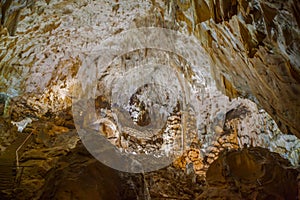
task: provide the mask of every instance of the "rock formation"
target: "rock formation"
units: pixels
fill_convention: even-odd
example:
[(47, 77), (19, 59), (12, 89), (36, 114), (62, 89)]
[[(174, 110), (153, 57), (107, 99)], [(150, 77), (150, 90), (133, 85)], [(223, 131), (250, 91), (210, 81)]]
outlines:
[(171, 6), (179, 8), (174, 11), (177, 20), (187, 25), (190, 31), (198, 37), (202, 44), (209, 54), (211, 58), (212, 71), (220, 89), (221, 89), (229, 96), (233, 98), (238, 96), (242, 96), (251, 99), (261, 105), (273, 118), (277, 123), (282, 131), (286, 133), (292, 133), (300, 137), (298, 120), (300, 117), (299, 90), (300, 65), (299, 67), (300, 52), (299, 41), (300, 37), (299, 26), (299, 20), (300, 4), (296, 0), (282, 1), (264, 1), (256, 0), (246, 1), (247, 0), (227, 1), (194, 0), (184, 4), (179, 1), (171, 1)]
[(198, 198), (203, 199), (207, 198), (210, 199), (218, 197), (222, 194), (222, 198), (237, 199), (294, 199), (297, 195), (297, 179), (296, 174), (298, 174), (297, 170), (288, 167), (288, 163), (277, 155), (269, 152), (261, 148), (247, 148), (239, 151), (223, 152), (218, 158), (209, 168), (207, 172), (207, 185), (208, 189), (202, 194)]
[[(65, 1), (56, 0), (36, 1), (1, 1), (0, 55), (0, 159), (3, 164), (1, 168), (0, 199), (193, 199), (300, 199), (300, 126), (298, 122), (300, 118), (300, 45), (300, 4), (295, 0), (280, 1), (246, 0), (169, 0), (121, 1), (87, 0)], [(131, 174), (114, 170), (100, 163), (88, 153), (80, 141), (73, 119), (73, 115), (86, 115), (82, 124), (89, 122), (93, 109), (97, 111), (99, 119), (92, 122), (100, 127), (97, 131), (118, 148), (129, 153), (148, 153), (161, 149), (166, 152), (181, 140), (184, 147), (181, 154), (168, 166), (157, 171), (139, 174)], [(129, 30), (143, 27), (157, 27), (175, 30), (199, 41), (199, 58), (201, 65), (194, 67), (187, 59), (175, 53), (149, 48), (130, 51), (116, 57), (104, 71), (91, 71), (93, 65), (100, 65), (95, 51), (104, 40)], [(177, 71), (185, 80), (173, 81), (171, 74), (159, 78), (168, 80), (176, 88), (183, 83), (191, 87), (190, 93), (183, 90), (178, 96), (191, 100), (187, 110), (182, 109), (180, 102), (175, 102), (171, 93), (164, 96), (159, 94), (168, 90), (158, 90), (154, 99), (173, 106), (165, 120), (158, 121), (162, 127), (157, 135), (143, 138), (143, 129), (153, 122), (155, 115), (146, 109), (153, 103), (145, 100), (142, 95), (154, 92), (157, 85), (142, 84), (130, 97), (126, 114), (118, 113), (112, 97), (112, 84), (122, 79), (118, 92), (124, 98), (126, 86), (136, 82), (127, 80), (142, 75), (145, 71), (124, 76), (133, 68), (154, 60)], [(90, 99), (92, 109), (77, 113), (72, 110), (72, 102), (85, 87), (78, 87), (78, 73), (88, 82), (93, 74), (100, 74), (96, 88), (98, 96)], [(118, 125), (136, 124), (122, 130)], [(30, 139), (20, 146), (26, 137), (31, 134)], [(17, 169), (16, 154), (20, 165)], [(20, 147), (19, 155), (14, 151)]]

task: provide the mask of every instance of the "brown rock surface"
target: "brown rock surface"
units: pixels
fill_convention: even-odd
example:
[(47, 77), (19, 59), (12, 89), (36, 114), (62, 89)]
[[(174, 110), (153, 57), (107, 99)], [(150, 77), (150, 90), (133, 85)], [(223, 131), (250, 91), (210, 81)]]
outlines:
[(92, 158), (88, 153), (81, 149), (77, 148), (68, 156), (62, 157), (58, 163), (58, 166), (51, 171), (47, 176), (48, 177), (43, 189), (39, 191), (44, 191), (40, 198), (41, 199), (57, 199), (61, 200), (74, 199), (121, 199), (121, 180), (118, 174), (118, 172), (102, 164), (98, 161)]
[(268, 152), (267, 150), (260, 148), (245, 148), (247, 149), (224, 152), (222, 153), (217, 160), (212, 163), (207, 172), (206, 181), (207, 179), (208, 188), (204, 193), (200, 195), (199, 199), (219, 197), (233, 199), (296, 199), (298, 195), (297, 178), (299, 171), (290, 167), (288, 161), (283, 159), (277, 154)]
[[(193, 149), (188, 150), (180, 164), (183, 170), (171, 166), (154, 172), (143, 174), (130, 174), (118, 172), (105, 166), (93, 158), (79, 142), (74, 129), (64, 134), (65, 128), (56, 129), (55, 135), (51, 135), (53, 127), (65, 125), (64, 121), (68, 121), (69, 117), (66, 110), (65, 115), (51, 116), (47, 119), (36, 121), (26, 127), (23, 132), (35, 131), (33, 142), (24, 149), (25, 152), (21, 154), (20, 165), (32, 166), (24, 170), (20, 181), (20, 185), (14, 189), (14, 199), (70, 199), (74, 198), (81, 199), (126, 199), (130, 200), (137, 199), (195, 199), (204, 197), (221, 199), (227, 197), (231, 199), (247, 199), (247, 195), (260, 195), (264, 198), (280, 198), (284, 194), (286, 189), (277, 188), (277, 182), (291, 188), (291, 196), (295, 193), (297, 171), (292, 169), (288, 163), (276, 154), (272, 154), (266, 149), (249, 149), (241, 150), (231, 153), (222, 153), (222, 148), (238, 148), (236, 133), (224, 129), (226, 133), (213, 143), (214, 147), (209, 147), (212, 155), (212, 164), (207, 173), (207, 187), (203, 176), (204, 168), (209, 166), (207, 163), (203, 164), (203, 158), (196, 144)], [(237, 119), (245, 117), (251, 113), (248, 108), (241, 106), (229, 111), (226, 115), (229, 122), (236, 123)], [(285, 179), (290, 180), (288, 184)], [(219, 169), (215, 163), (219, 164)]]

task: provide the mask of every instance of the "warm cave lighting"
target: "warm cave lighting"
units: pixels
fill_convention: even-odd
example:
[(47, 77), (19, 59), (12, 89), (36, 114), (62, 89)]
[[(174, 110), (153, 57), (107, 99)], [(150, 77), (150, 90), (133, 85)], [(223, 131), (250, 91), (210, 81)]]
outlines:
[(49, 0), (1, 0), (0, 6), (0, 200), (75, 200), (157, 200), (176, 199), (187, 200), (218, 199), (241, 200), (300, 200), (300, 69), (300, 3), (296, 0), (275, 1), (253, 0), (226, 1), (222, 0), (81, 0), (71, 1)]

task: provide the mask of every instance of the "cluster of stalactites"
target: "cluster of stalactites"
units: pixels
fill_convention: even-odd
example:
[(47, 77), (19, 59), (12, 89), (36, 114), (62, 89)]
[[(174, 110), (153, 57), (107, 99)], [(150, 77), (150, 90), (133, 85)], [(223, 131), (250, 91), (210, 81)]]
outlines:
[[(15, 35), (18, 23), (22, 9), (29, 7), (29, 8), (33, 8), (34, 4), (35, 4), (36, 0), (1, 0), (0, 3), (1, 13), (0, 11), (1, 25), (0, 29), (7, 29), (8, 33), (12, 36)], [(48, 5), (50, 2), (50, 0), (45, 0), (45, 1)]]

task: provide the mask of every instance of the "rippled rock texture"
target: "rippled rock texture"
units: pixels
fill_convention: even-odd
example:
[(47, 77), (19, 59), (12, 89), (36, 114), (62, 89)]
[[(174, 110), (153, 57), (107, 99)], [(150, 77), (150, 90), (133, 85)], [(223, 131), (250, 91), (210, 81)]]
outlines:
[(240, 0), (230, 1), (193, 0), (191, 1), (172, 1), (170, 6), (177, 7), (175, 13), (177, 21), (186, 25), (193, 34), (197, 35), (203, 46), (210, 55), (212, 61), (211, 65), (214, 76), (217, 81), (218, 85), (227, 95), (232, 97), (241, 96), (246, 97), (258, 102), (275, 120), (283, 132), (287, 133), (291, 132), (300, 137), (300, 125), (298, 122), (300, 118), (300, 105), (299, 101), (300, 89), (300, 49), (299, 45), (300, 37), (299, 20), (300, 4), (297, 0), (281, 1)]

